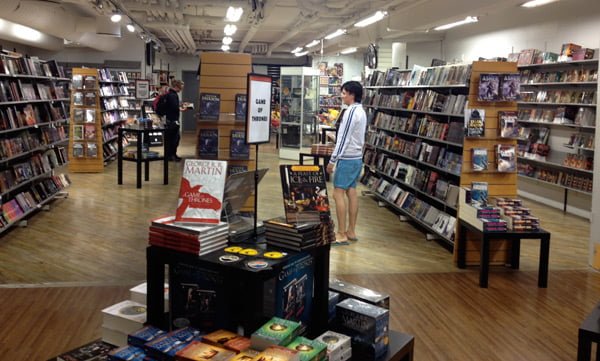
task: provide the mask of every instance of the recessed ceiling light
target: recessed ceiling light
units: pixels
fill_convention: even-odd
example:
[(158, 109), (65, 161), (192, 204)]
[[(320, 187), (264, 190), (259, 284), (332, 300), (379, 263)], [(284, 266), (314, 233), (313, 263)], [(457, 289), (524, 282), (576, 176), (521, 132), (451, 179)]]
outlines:
[(120, 22), (122, 18), (122, 15), (119, 13), (114, 13), (111, 17), (111, 21), (115, 23)]
[(520, 5), (523, 7), (530, 8), (531, 8), (545, 5), (551, 3), (559, 1), (560, 0), (531, 0), (533, 1), (528, 1)]
[(234, 34), (237, 30), (237, 26), (233, 24), (226, 24), (224, 30), (225, 35), (230, 36)]
[(299, 52), (302, 51), (303, 47), (298, 47), (296, 48), (290, 52), (294, 54)]
[(353, 53), (357, 51), (357, 48), (355, 47), (349, 47), (351, 48), (347, 48), (340, 51), (341, 54), (349, 54)]
[(221, 48), (223, 51), (227, 51), (230, 50), (230, 46), (225, 44), (224, 43), (221, 47)]
[(444, 30), (471, 23), (478, 22), (478, 17), (474, 16), (467, 16), (465, 19), (455, 22), (436, 27), (433, 29), (437, 31)]
[(233, 39), (230, 37), (227, 36), (223, 38), (223, 44), (228, 45), (230, 45), (231, 44)]
[(387, 11), (377, 11), (376, 13), (371, 16), (360, 21), (354, 24), (355, 27), (365, 27), (383, 19), (384, 17), (388, 15)]
[(308, 54), (308, 51), (303, 51), (305, 52), (301, 52), (295, 53), (295, 56), (298, 57), (304, 56)]
[(334, 32), (324, 37), (324, 39), (325, 39), (329, 40), (344, 34), (346, 33), (346, 30), (344, 29), (339, 29)]
[(235, 22), (239, 21), (243, 13), (243, 8), (240, 7), (236, 8), (232, 6), (229, 6), (227, 10), (226, 17), (227, 21)]
[(131, 23), (129, 24), (127, 24), (126, 27), (129, 32), (134, 32), (135, 30), (135, 26)]
[(308, 44), (306, 44), (306, 46), (307, 48), (315, 46), (319, 44), (321, 42), (318, 40), (314, 40)]

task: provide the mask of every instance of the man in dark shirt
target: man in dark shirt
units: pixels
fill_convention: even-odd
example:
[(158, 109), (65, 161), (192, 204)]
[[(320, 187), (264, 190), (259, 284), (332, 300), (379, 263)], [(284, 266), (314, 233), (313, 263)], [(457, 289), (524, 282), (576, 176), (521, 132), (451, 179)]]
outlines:
[(180, 140), (180, 127), (179, 123), (180, 111), (186, 110), (179, 106), (180, 105), (178, 93), (183, 89), (184, 84), (181, 80), (173, 79), (171, 82), (171, 86), (166, 95), (166, 129), (165, 133), (166, 149), (165, 157), (171, 161), (180, 161), (181, 159), (177, 154), (177, 150)]

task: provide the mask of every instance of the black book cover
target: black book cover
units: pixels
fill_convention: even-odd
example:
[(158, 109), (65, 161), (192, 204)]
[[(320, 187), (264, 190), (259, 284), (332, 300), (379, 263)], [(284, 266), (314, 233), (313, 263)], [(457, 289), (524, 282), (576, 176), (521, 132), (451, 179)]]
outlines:
[(231, 130), (230, 147), (230, 158), (235, 159), (249, 159), (249, 146), (246, 142), (246, 135), (244, 130)]
[(199, 136), (199, 154), (202, 159), (218, 159), (218, 129), (201, 129)]
[(499, 88), (500, 86), (500, 74), (480, 74), (480, 80), (478, 90), (478, 101), (497, 101), (501, 100)]
[(220, 112), (220, 94), (214, 93), (200, 93), (200, 119), (209, 120), (218, 120)]
[(245, 94), (236, 94), (235, 97), (235, 120), (245, 120), (246, 118), (247, 106), (247, 95)]

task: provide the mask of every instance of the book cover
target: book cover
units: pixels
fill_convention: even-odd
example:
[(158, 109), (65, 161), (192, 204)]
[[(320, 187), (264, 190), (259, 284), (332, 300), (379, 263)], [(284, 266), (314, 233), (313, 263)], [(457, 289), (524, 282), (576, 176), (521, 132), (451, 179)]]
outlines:
[(96, 129), (95, 124), (85, 124), (84, 127), (84, 136), (85, 140), (92, 140), (92, 141), (96, 140)]
[(73, 125), (73, 139), (76, 140), (83, 140), (84, 138), (84, 130), (83, 125)]
[(175, 222), (204, 223), (219, 223), (221, 214), (226, 175), (227, 161), (201, 160), (186, 159), (184, 165), (179, 194), (179, 198), (175, 216)]
[(274, 287), (269, 288), (274, 290), (274, 292), (269, 291), (268, 296), (274, 300), (270, 303), (275, 305), (275, 313), (267, 312), (267, 314), (273, 314), (278, 317), (301, 322), (306, 324), (310, 322), (312, 311), (312, 306), (314, 282), (314, 258), (309, 254), (301, 254), (292, 258), (284, 265), (276, 282)]
[(330, 218), (330, 208), (324, 174), (322, 166), (306, 165), (280, 165), (280, 171), (282, 186), (284, 206), (287, 223), (308, 222), (328, 222)]
[(485, 109), (465, 109), (465, 113), (467, 133), (468, 137), (485, 137)]
[(75, 89), (79, 89), (83, 88), (83, 76), (79, 74), (76, 74), (72, 76), (72, 88)]
[(197, 341), (192, 341), (188, 346), (176, 353), (177, 360), (188, 361), (188, 360), (193, 361), (225, 361), (231, 359), (235, 354), (235, 352), (216, 346)]
[(500, 86), (500, 74), (493, 73), (489, 74), (481, 73), (480, 78), (478, 89), (478, 101), (497, 101), (501, 100), (499, 88)]
[[(109, 355), (109, 360), (114, 361), (128, 361), (143, 360), (146, 355), (145, 351), (140, 347), (127, 345), (111, 351), (108, 355)], [(88, 360), (96, 360), (95, 358), (93, 359), (85, 359)]]
[(147, 326), (128, 334), (127, 341), (129, 345), (140, 347), (143, 347), (144, 344), (150, 342), (155, 339), (165, 334), (165, 331), (159, 329), (153, 326)]
[(95, 107), (96, 105), (96, 93), (94, 92), (85, 92), (84, 94), (83, 105), (86, 106), (91, 107)]
[(56, 361), (79, 361), (101, 359), (116, 347), (105, 342), (98, 340), (89, 343), (75, 349), (62, 354), (56, 357)]
[(129, 300), (126, 300), (108, 307), (102, 310), (103, 318), (103, 326), (107, 328), (128, 334), (141, 328), (146, 321), (146, 306)]
[(83, 109), (77, 108), (73, 110), (73, 121), (76, 123), (83, 123), (84, 121), (84, 116), (85, 110)]
[(227, 176), (248, 171), (248, 166), (244, 165), (229, 165), (228, 168), (228, 172)]
[(199, 152), (200, 156), (204, 159), (217, 159), (218, 157), (219, 133), (218, 129), (201, 129), (199, 135)]
[(90, 158), (94, 158), (98, 157), (98, 149), (96, 144), (94, 143), (87, 143), (86, 146), (86, 156)]
[(478, 206), (482, 207), (487, 205), (488, 199), (488, 182), (472, 182), (471, 187), (470, 197), (471, 199), (470, 203), (474, 206)]
[(83, 87), (86, 89), (95, 89), (97, 84), (95, 76), (91, 76), (87, 75), (89, 76), (85, 76), (83, 83)]
[(230, 147), (230, 158), (235, 159), (249, 159), (250, 147), (246, 142), (246, 135), (245, 130), (231, 130)]
[(285, 347), (298, 352), (301, 361), (307, 361), (320, 360), (327, 355), (327, 345), (319, 341), (315, 340), (311, 340), (301, 336), (298, 336), (289, 344)]
[(499, 133), (500, 137), (505, 138), (518, 138), (519, 136), (518, 117), (518, 113), (515, 111), (499, 111), (498, 114)]
[(276, 317), (272, 317), (268, 322), (263, 325), (251, 335), (252, 347), (259, 350), (263, 350), (270, 345), (286, 345), (296, 337), (301, 325), (297, 322)]
[(515, 101), (519, 100), (520, 90), (520, 73), (505, 73), (501, 75), (501, 92), (500, 96), (501, 100), (508, 101)]
[(388, 334), (389, 330), (389, 311), (390, 310), (351, 298), (347, 298), (336, 306), (336, 320), (340, 333), (350, 336), (353, 340), (352, 348), (355, 349), (355, 343), (359, 343), (371, 346), (376, 357), (380, 356), (386, 352), (389, 342)]
[(74, 159), (75, 158), (79, 158), (84, 157), (84, 144), (82, 143), (76, 142), (74, 143), (73, 144), (72, 151)]
[(200, 93), (200, 109), (199, 118), (206, 120), (218, 120), (220, 113), (220, 94), (214, 93)]
[(246, 118), (247, 106), (247, 95), (245, 94), (236, 94), (235, 97), (235, 120), (245, 120)]
[(510, 144), (497, 144), (497, 152), (496, 156), (497, 162), (497, 170), (501, 172), (512, 172), (516, 171), (516, 150), (514, 145)]
[(300, 361), (299, 355), (296, 351), (280, 346), (270, 346), (263, 351), (254, 358), (253, 361)]
[(472, 170), (475, 171), (484, 171), (488, 169), (488, 156), (487, 149), (485, 148), (472, 148)]

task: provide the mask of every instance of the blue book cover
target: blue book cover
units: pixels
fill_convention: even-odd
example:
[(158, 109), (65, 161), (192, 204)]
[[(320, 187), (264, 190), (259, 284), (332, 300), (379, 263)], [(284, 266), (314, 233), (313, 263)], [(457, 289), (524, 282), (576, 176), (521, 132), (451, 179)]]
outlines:
[(214, 93), (200, 93), (200, 101), (199, 118), (202, 120), (218, 120), (220, 113), (220, 94)]
[(472, 148), (472, 170), (475, 171), (484, 171), (488, 169), (488, 156), (487, 149), (485, 148)]
[(248, 166), (242, 165), (235, 165), (229, 164), (231, 165), (228, 165), (227, 175), (229, 176), (235, 174), (244, 172), (248, 171)]
[(235, 159), (249, 159), (250, 147), (246, 142), (246, 135), (245, 130), (231, 130), (230, 147), (230, 158)]
[(205, 159), (218, 159), (219, 133), (218, 129), (201, 129), (199, 136), (199, 141), (198, 145), (200, 158)]
[(471, 205), (476, 206), (482, 207), (487, 205), (488, 195), (488, 182), (471, 182)]
[(143, 360), (146, 355), (145, 351), (141, 348), (133, 346), (124, 346), (114, 350), (109, 353), (109, 360), (112, 361), (140, 360)]
[(133, 346), (143, 347), (144, 344), (153, 340), (165, 334), (166, 332), (157, 328), (153, 326), (146, 326), (128, 335), (127, 343)]
[(236, 94), (235, 97), (235, 120), (245, 120), (246, 118), (247, 106), (247, 95), (245, 94)]

